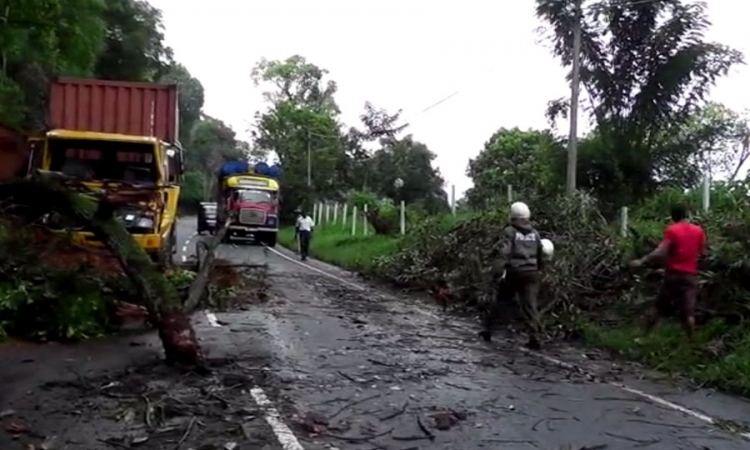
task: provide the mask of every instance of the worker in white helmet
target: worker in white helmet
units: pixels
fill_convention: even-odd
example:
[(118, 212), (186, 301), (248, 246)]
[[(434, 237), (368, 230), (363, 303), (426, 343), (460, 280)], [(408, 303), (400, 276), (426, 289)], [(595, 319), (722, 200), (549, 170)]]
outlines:
[(487, 341), (491, 341), (493, 322), (504, 302), (511, 299), (517, 299), (522, 314), (526, 323), (529, 335), (528, 347), (534, 349), (540, 348), (539, 337), (541, 326), (537, 302), (540, 280), (540, 273), (543, 268), (544, 258), (541, 236), (530, 224), (531, 215), (529, 207), (523, 201), (511, 204), (510, 213), (510, 223), (504, 230), (494, 255), (497, 259), (495, 270), (496, 278), (494, 298), (485, 319), (484, 328), (479, 335)]

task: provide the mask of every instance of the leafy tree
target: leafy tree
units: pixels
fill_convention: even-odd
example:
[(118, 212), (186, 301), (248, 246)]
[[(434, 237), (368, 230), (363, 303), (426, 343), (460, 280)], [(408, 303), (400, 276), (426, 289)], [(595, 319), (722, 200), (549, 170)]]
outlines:
[(560, 192), (564, 178), (565, 149), (561, 141), (549, 131), (510, 129), (501, 128), (493, 134), (477, 157), (470, 160), (466, 173), (473, 181), (474, 185), (467, 193), (467, 201), (472, 207), (481, 208), (507, 202), (507, 186), (512, 186), (513, 191), (521, 196), (550, 195)]
[[(344, 154), (340, 159), (338, 169), (348, 181), (349, 185), (357, 189), (364, 190), (370, 189), (370, 184), (378, 182), (372, 179), (372, 152), (367, 149), (367, 145), (376, 142), (382, 147), (393, 145), (398, 141), (398, 135), (407, 128), (408, 124), (400, 124), (402, 110), (400, 110), (393, 114), (388, 113), (385, 109), (376, 108), (370, 102), (366, 102), (363, 113), (359, 116), (363, 126), (362, 130), (352, 126), (343, 138)], [(428, 171), (424, 175), (428, 175), (432, 172)]]
[[(643, 196), (666, 184), (689, 185), (695, 181), (687, 154), (674, 152), (687, 150), (682, 146), (660, 145), (665, 137), (678, 132), (693, 115), (718, 77), (743, 60), (741, 53), (722, 45), (703, 41), (703, 35), (709, 24), (703, 3), (686, 3), (678, 0), (640, 1), (620, 1), (599, 0), (585, 3), (582, 17), (581, 60), (581, 82), (589, 102), (586, 109), (597, 123), (596, 139), (590, 143), (589, 150), (595, 147), (608, 155), (599, 155), (597, 164), (589, 164), (588, 170), (601, 170), (602, 174), (593, 178), (613, 180), (604, 185), (592, 186), (605, 201), (627, 203)], [(549, 23), (554, 54), (568, 67), (571, 63), (573, 9), (570, 2), (562, 0), (537, 0), (537, 15)], [(564, 100), (551, 102), (549, 113), (551, 119), (567, 112)], [(681, 167), (673, 171), (673, 164), (680, 162)]]
[(196, 123), (200, 120), (205, 97), (204, 89), (200, 81), (193, 77), (187, 69), (181, 64), (173, 62), (159, 81), (168, 84), (177, 84), (179, 89), (180, 127), (180, 141), (185, 145), (190, 143), (190, 136)]
[(59, 74), (83, 76), (90, 74), (100, 49), (103, 32), (103, 24), (100, 17), (103, 7), (101, 0), (59, 0), (55, 2), (40, 0), (8, 1), (1, 12), (3, 25), (0, 29), (0, 106), (0, 120), (9, 125), (36, 128), (43, 127), (46, 108), (46, 88), (50, 77)]
[[(186, 169), (192, 173), (191, 186), (202, 186), (203, 190), (202, 200), (209, 199), (215, 187), (215, 174), (224, 162), (232, 160), (242, 160), (247, 158), (247, 145), (238, 141), (235, 133), (230, 127), (220, 120), (205, 115), (193, 128), (189, 140), (190, 144), (186, 151)], [(200, 182), (196, 181), (199, 175), (204, 179)], [(190, 181), (186, 178), (185, 182)]]
[(683, 145), (692, 147), (692, 164), (703, 173), (727, 177), (730, 181), (736, 179), (741, 169), (750, 156), (750, 149), (748, 149), (748, 138), (750, 134), (750, 119), (747, 113), (741, 114), (734, 111), (721, 104), (715, 103), (709, 103), (691, 116), (684, 126), (682, 132), (670, 137)]
[(271, 91), (267, 91), (264, 96), (269, 103), (274, 104), (285, 102), (295, 106), (304, 106), (317, 112), (337, 115), (339, 110), (334, 98), (337, 88), (335, 81), (323, 81), (328, 71), (308, 62), (303, 56), (295, 55), (283, 61), (269, 61), (264, 58), (254, 67), (251, 76), (257, 86), (266, 82), (275, 88)]
[[(295, 207), (309, 206), (315, 198), (339, 198), (345, 186), (345, 177), (338, 169), (344, 154), (337, 119), (339, 111), (334, 98), (336, 82), (323, 80), (328, 72), (309, 62), (303, 57), (296, 55), (281, 61), (261, 60), (254, 69), (251, 76), (256, 85), (266, 84), (273, 88), (263, 94), (270, 105), (267, 112), (257, 114), (254, 138), (256, 152), (274, 152), (283, 169), (282, 184), (282, 214), (289, 216)], [(310, 178), (308, 187), (308, 162)]]
[(143, 0), (103, 0), (106, 6), (102, 17), (106, 26), (104, 49), (97, 62), (95, 72), (98, 78), (116, 80), (145, 81), (155, 81), (168, 71), (173, 52), (164, 43), (163, 27), (161, 11)]
[[(282, 212), (287, 215), (296, 207), (310, 205), (315, 198), (333, 198), (341, 196), (342, 180), (337, 174), (336, 167), (342, 153), (342, 148), (336, 121), (331, 115), (300, 107), (286, 101), (282, 101), (260, 117), (255, 134), (255, 144), (257, 148), (274, 152), (283, 169), (282, 182), (283, 197)], [(308, 157), (310, 169), (310, 186), (308, 186)]]
[[(299, 206), (309, 207), (312, 202), (319, 199), (344, 200), (352, 189), (372, 192), (379, 198), (388, 197), (391, 202), (402, 199), (412, 204), (421, 203), (427, 210), (436, 211), (447, 208), (447, 198), (442, 188), (443, 180), (438, 171), (430, 165), (436, 156), (424, 145), (408, 137), (400, 140), (398, 136), (408, 126), (401, 123), (401, 111), (392, 114), (367, 102), (361, 117), (362, 128), (351, 127), (348, 132), (342, 133), (338, 107), (335, 102), (336, 82), (326, 79), (327, 72), (300, 56), (294, 56), (282, 61), (261, 60), (252, 73), (256, 85), (267, 84), (271, 89), (264, 94), (269, 106), (266, 111), (258, 114), (254, 134), (255, 151), (274, 152), (283, 168), (282, 191), (283, 196), (282, 211), (287, 214)], [(405, 181), (404, 188), (397, 190), (394, 186), (394, 180), (400, 177)], [(378, 144), (381, 148), (373, 153), (367, 146)], [(310, 168), (310, 181), (308, 186), (308, 161)]]
[[(438, 169), (432, 168), (432, 162), (436, 156), (426, 145), (415, 140), (409, 135), (375, 152), (370, 163), (372, 184), (377, 193), (398, 202), (402, 201), (411, 205), (419, 203), (428, 211), (434, 213), (448, 209), (447, 195), (442, 188), (444, 181)], [(396, 179), (401, 179), (404, 185), (400, 188), (394, 183)]]

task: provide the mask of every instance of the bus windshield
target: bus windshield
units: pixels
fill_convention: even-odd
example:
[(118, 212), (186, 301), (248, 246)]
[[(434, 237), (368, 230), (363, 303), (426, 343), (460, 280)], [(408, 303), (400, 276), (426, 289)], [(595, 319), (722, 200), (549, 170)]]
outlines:
[(263, 203), (273, 203), (275, 199), (275, 192), (271, 191), (263, 190), (240, 190), (239, 193), (239, 199), (241, 202), (256, 203), (258, 204)]

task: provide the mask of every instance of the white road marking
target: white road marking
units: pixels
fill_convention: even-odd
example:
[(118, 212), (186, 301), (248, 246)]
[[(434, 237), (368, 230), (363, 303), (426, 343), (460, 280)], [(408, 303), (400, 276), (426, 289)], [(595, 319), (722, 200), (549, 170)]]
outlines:
[(210, 325), (214, 327), (221, 327), (216, 316), (213, 312), (212, 312), (206, 309), (205, 314)]
[(191, 236), (186, 239), (182, 248), (182, 252), (183, 254), (181, 258), (182, 262), (186, 262), (188, 258), (188, 247), (190, 243), (191, 240), (197, 236), (198, 236), (198, 232), (194, 232)]
[[(698, 411), (690, 409), (678, 404), (617, 382), (607, 382), (607, 384), (634, 395), (642, 398), (656, 405), (679, 412), (709, 424), (715, 425), (720, 421)], [(361, 291), (366, 291), (366, 288), (317, 268), (292, 258), (282, 253), (275, 249), (266, 247), (275, 254), (287, 260), (313, 271)], [(575, 365), (522, 347), (520, 350), (527, 354), (546, 361), (558, 366), (577, 371), (593, 376), (594, 375)], [(444, 318), (431, 312), (417, 309), (417, 312), (427, 317), (440, 321), (444, 320)], [(750, 433), (746, 432), (735, 432), (740, 436), (746, 439), (750, 440)], [(469, 332), (473, 332), (470, 328), (456, 324), (456, 327)]]
[[(605, 382), (608, 384), (629, 393), (642, 398), (650, 402), (659, 406), (677, 411), (711, 425), (716, 425), (718, 420), (698, 411), (693, 410), (662, 398), (628, 386), (624, 384), (616, 382)], [(525, 353), (547, 361), (555, 365), (589, 374), (589, 373), (574, 365), (540, 353), (526, 349), (522, 349)], [(735, 432), (740, 436), (746, 439), (750, 440), (750, 433), (746, 432)]]
[(366, 291), (367, 289), (361, 286), (332, 274), (304, 263), (304, 262), (294, 259), (284, 254), (273, 248), (264, 246), (266, 248), (275, 254), (287, 260), (313, 271), (328, 277), (348, 286), (357, 290), (362, 291)]
[(251, 395), (260, 408), (264, 410), (265, 416), (265, 420), (271, 428), (279, 442), (283, 450), (304, 450), (304, 449), (290, 428), (282, 419), (280, 414), (268, 398), (262, 388), (257, 387), (250, 390)]

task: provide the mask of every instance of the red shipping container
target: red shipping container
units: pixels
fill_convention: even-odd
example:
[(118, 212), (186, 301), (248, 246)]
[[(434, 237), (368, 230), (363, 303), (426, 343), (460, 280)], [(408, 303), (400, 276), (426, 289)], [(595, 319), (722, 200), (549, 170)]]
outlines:
[(0, 181), (4, 181), (13, 177), (25, 175), (28, 163), (28, 154), (25, 136), (19, 131), (0, 125)]
[(179, 138), (179, 120), (178, 87), (173, 85), (89, 79), (59, 78), (50, 85), (48, 115), (48, 126), (52, 129), (62, 129), (80, 131), (112, 133), (143, 136), (153, 136), (170, 143), (176, 143)]

